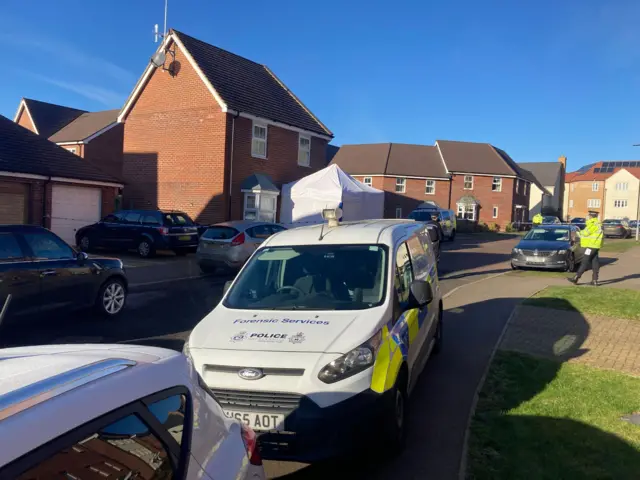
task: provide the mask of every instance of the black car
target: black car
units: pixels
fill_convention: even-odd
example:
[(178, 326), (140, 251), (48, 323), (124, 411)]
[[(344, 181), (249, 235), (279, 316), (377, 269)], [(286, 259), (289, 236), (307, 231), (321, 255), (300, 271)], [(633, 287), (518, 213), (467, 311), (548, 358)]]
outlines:
[(183, 255), (189, 252), (195, 252), (199, 241), (198, 227), (187, 214), (182, 212), (153, 210), (124, 210), (108, 215), (99, 222), (79, 229), (76, 233), (76, 243), (83, 251), (87, 252), (98, 247), (102, 247), (126, 250), (136, 249), (139, 255), (144, 258), (153, 256), (157, 250), (172, 250), (178, 255)]
[(0, 225), (0, 323), (21, 315), (36, 314), (56, 309), (74, 309), (93, 306), (101, 313), (109, 317), (116, 317), (124, 309), (127, 293), (128, 283), (122, 262), (118, 259), (90, 257), (85, 252), (78, 252), (52, 232), (42, 227), (22, 225)]
[(586, 218), (582, 217), (575, 217), (577, 218), (572, 218), (570, 222), (571, 224), (576, 226), (580, 228), (580, 229), (584, 229), (586, 225)]
[(602, 224), (603, 233), (605, 237), (612, 237), (627, 238), (631, 236), (632, 230), (627, 221), (618, 219), (605, 219)]
[(551, 224), (536, 226), (529, 231), (512, 251), (511, 262), (512, 269), (516, 269), (524, 267), (550, 269), (558, 269), (566, 271), (575, 271), (583, 256), (583, 249), (580, 248), (577, 233), (579, 229), (573, 225), (562, 225)]

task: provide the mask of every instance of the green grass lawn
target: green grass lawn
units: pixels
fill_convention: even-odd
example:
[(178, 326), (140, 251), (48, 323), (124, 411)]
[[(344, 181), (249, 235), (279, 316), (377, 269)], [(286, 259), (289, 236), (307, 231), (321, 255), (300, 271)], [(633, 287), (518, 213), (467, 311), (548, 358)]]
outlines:
[(592, 314), (610, 317), (636, 320), (640, 318), (640, 291), (624, 289), (582, 286), (578, 287), (570, 286), (566, 287), (550, 286), (539, 292), (534, 296), (525, 300), (523, 304), (556, 309), (578, 311), (584, 314)]
[(602, 247), (600, 252), (616, 252), (618, 253), (625, 252), (634, 247), (639, 245), (639, 243), (635, 241), (635, 238), (628, 239), (605, 239)]
[(498, 351), (482, 390), (471, 426), (467, 471), (468, 478), (477, 480), (608, 479), (640, 479), (640, 427), (621, 420), (621, 416), (640, 410), (640, 379), (613, 372), (600, 370), (576, 364), (562, 364), (515, 353)]

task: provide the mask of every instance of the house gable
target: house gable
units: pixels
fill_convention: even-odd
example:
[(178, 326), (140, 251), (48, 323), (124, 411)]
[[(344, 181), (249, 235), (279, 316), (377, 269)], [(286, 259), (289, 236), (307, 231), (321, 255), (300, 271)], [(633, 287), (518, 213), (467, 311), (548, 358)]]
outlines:
[(29, 111), (23, 98), (20, 103), (18, 110), (14, 119), (15, 122), (34, 133), (38, 134), (38, 131)]

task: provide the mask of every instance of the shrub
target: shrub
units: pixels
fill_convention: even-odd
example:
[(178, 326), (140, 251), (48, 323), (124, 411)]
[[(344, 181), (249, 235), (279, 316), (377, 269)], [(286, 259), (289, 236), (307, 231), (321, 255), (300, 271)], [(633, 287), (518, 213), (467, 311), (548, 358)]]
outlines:
[(478, 222), (476, 225), (475, 231), (478, 232), (485, 232), (489, 230), (489, 229), (488, 225), (484, 222)]
[(516, 231), (516, 229), (513, 223), (508, 223), (505, 227), (505, 232), (510, 233), (512, 233)]
[(500, 230), (500, 225), (494, 222), (488, 225), (488, 227), (489, 231), (494, 232), (499, 232)]

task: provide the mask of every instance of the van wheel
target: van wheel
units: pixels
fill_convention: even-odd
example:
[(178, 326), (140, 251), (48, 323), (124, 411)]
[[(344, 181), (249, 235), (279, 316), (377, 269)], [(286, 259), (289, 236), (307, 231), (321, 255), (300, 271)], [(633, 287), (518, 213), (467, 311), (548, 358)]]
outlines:
[(152, 242), (146, 238), (142, 238), (139, 242), (137, 248), (138, 255), (142, 258), (150, 258), (155, 254), (155, 250)]
[(456, 230), (454, 229), (451, 234), (449, 238), (449, 241), (453, 242), (455, 238), (456, 234)]
[(402, 371), (395, 386), (389, 393), (388, 403), (384, 417), (384, 443), (392, 454), (400, 454), (406, 446), (408, 410), (408, 399), (406, 391), (407, 377), (405, 371)]

